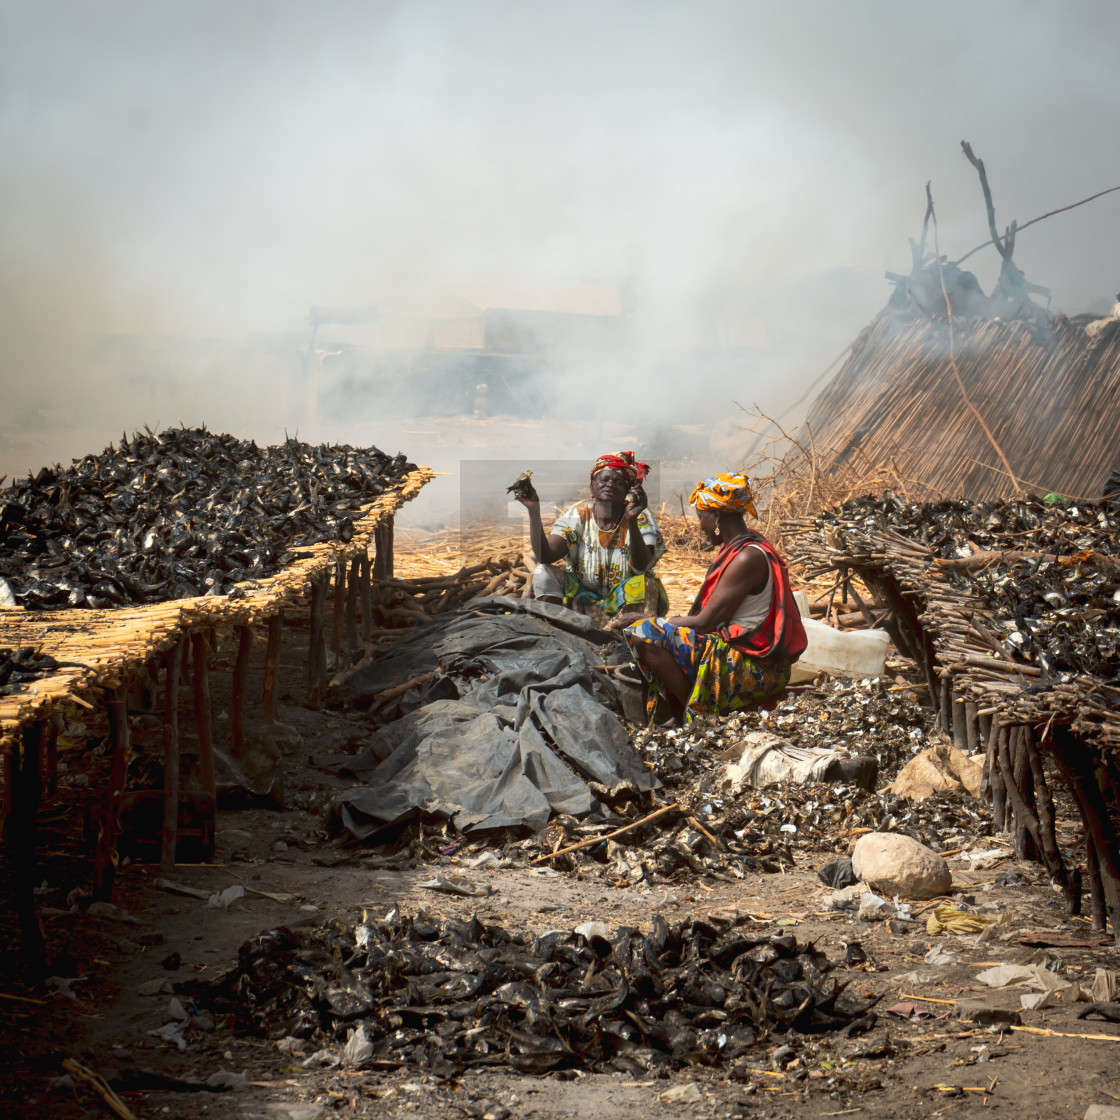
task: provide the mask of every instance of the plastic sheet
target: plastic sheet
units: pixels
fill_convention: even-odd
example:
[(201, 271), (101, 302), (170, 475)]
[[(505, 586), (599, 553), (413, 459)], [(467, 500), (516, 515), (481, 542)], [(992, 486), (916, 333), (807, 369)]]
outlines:
[[(358, 839), (367, 839), (384, 827), (411, 816), (415, 810), (449, 818), (463, 831), (520, 826), (541, 830), (554, 811), (581, 817), (599, 806), (587, 782), (612, 787), (623, 781), (643, 792), (659, 785), (630, 743), (628, 734), (608, 704), (616, 701), (612, 688), (592, 670), (617, 646), (617, 636), (596, 629), (589, 620), (563, 608), (537, 602), (494, 597), (476, 601), (399, 641), (391, 653), (352, 675), (349, 684), (356, 702), (437, 668), (442, 674), (427, 687), (444, 698), (452, 681), (460, 697), (431, 700), (376, 733), (369, 754), (382, 760), (368, 773), (367, 785), (339, 795), (332, 808), (342, 825)], [(348, 769), (358, 772), (373, 759), (348, 759)]]

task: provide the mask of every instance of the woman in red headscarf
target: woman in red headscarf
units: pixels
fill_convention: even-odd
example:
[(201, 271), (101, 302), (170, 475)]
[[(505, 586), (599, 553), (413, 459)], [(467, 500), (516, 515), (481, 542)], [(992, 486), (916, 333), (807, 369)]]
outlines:
[(694, 714), (723, 714), (759, 703), (785, 688), (792, 664), (806, 648), (807, 640), (794, 599), (785, 563), (764, 536), (748, 528), (743, 515), (757, 516), (748, 481), (743, 474), (720, 474), (699, 483), (690, 497), (708, 542), (719, 549), (688, 615), (666, 619), (660, 617), (633, 623), (624, 632), (641, 669), (654, 686), (651, 704), (664, 695), (675, 717), (686, 720)]
[[(601, 455), (592, 468), (590, 482), (591, 497), (563, 511), (546, 537), (541, 518), (539, 498), (535, 491), (517, 498), (529, 512), (530, 541), (537, 564), (534, 574), (534, 597), (586, 610), (593, 607), (610, 616), (626, 608), (646, 610), (647, 598), (657, 611), (668, 609), (667, 595), (651, 570), (666, 549), (641, 483), (648, 473), (648, 464), (637, 462), (632, 451)], [(564, 560), (563, 580), (551, 565)]]

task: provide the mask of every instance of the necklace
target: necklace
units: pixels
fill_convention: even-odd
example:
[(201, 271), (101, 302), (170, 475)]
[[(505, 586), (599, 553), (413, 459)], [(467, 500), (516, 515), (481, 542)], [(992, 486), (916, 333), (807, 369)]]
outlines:
[(620, 516), (611, 516), (613, 510), (605, 517), (601, 517), (593, 505), (592, 511), (597, 527), (605, 532), (612, 532), (617, 528), (620, 521)]

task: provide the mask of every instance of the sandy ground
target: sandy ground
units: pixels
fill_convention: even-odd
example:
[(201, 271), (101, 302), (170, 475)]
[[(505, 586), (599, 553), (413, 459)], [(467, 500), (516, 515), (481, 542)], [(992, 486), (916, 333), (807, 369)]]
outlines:
[[(821, 908), (826, 893), (815, 870), (848, 846), (841, 830), (797, 849), (794, 870), (727, 881), (696, 875), (669, 884), (612, 887), (605, 868), (583, 868), (578, 875), (524, 867), (479, 868), (467, 874), (494, 891), (487, 898), (458, 898), (419, 887), (436, 868), (399, 846), (393, 850), (344, 847), (324, 829), (330, 797), (351, 782), (307, 767), (307, 755), (356, 750), (370, 729), (361, 714), (302, 706), (305, 631), (291, 626), (284, 651), (281, 742), (286, 778), (286, 809), (221, 810), (214, 864), (177, 867), (173, 882), (215, 893), (240, 884), (247, 893), (226, 910), (162, 889), (158, 868), (133, 862), (120, 871), (112, 908), (99, 913), (71, 891), (88, 886), (90, 866), (81, 828), (81, 812), (108, 767), (92, 717), (83, 748), (66, 752), (59, 799), (44, 809), (40, 849), (43, 922), (55, 971), (65, 980), (43, 993), (21, 973), (8, 922), (0, 1000), (0, 1038), (7, 1072), (0, 1076), (0, 1115), (89, 1118), (110, 1113), (97, 1091), (64, 1075), (63, 1060), (72, 1057), (107, 1080), (145, 1073), (201, 1081), (222, 1070), (245, 1075), (247, 1086), (220, 1093), (121, 1088), (121, 1099), (135, 1117), (312, 1118), (340, 1116), (443, 1117), (696, 1115), (786, 1117), (988, 1115), (994, 1110), (1018, 1117), (1081, 1117), (1090, 1103), (1120, 1105), (1120, 1024), (1078, 1019), (1076, 1007), (1021, 1013), (1023, 1030), (962, 1020), (961, 1000), (1018, 1009), (1021, 989), (992, 992), (974, 979), (982, 962), (1027, 962), (1041, 951), (1018, 940), (1026, 930), (1086, 939), (1087, 922), (1068, 921), (1039, 867), (1005, 861), (1024, 875), (1023, 886), (994, 887), (995, 872), (955, 872), (955, 889), (995, 912), (1014, 911), (1008, 938), (977, 945), (966, 939), (928, 936), (920, 921), (908, 933)], [(215, 977), (231, 966), (246, 938), (279, 925), (358, 921), (363, 912), (377, 917), (393, 908), (481, 918), (517, 930), (569, 929), (587, 918), (648, 929), (655, 915), (750, 914), (759, 927), (817, 942), (857, 993), (881, 996), (880, 1012), (905, 997), (933, 1013), (923, 1021), (903, 1021), (881, 1013), (873, 1030), (854, 1036), (776, 1036), (758, 1044), (754, 1070), (734, 1081), (720, 1068), (681, 1068), (665, 1077), (561, 1071), (539, 1077), (496, 1068), (441, 1080), (424, 1071), (313, 1070), (267, 1041), (236, 1035), (225, 1021), (199, 1023), (183, 1051), (154, 1033), (170, 1020), (174, 983)], [(1105, 946), (1042, 950), (1061, 976), (1091, 980), (1096, 967), (1120, 968), (1115, 949)], [(924, 984), (897, 978), (918, 968), (935, 944), (961, 954), (939, 979)], [(844, 969), (845, 942), (860, 941), (870, 961), (859, 969)], [(463, 851), (439, 860), (449, 872), (477, 853)], [(223, 683), (229, 674), (215, 673), (220, 728)]]

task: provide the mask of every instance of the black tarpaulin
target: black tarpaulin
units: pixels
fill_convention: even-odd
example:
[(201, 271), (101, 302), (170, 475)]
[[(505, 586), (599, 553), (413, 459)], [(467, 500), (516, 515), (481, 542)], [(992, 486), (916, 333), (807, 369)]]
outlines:
[[(366, 756), (347, 760), (346, 770), (364, 773), (366, 784), (336, 797), (333, 808), (343, 826), (361, 840), (419, 810), (452, 819), (462, 831), (524, 825), (536, 830), (544, 827), (553, 811), (579, 816), (598, 808), (587, 781), (613, 786), (624, 781), (643, 792), (659, 784), (634, 750), (627, 733), (609, 705), (616, 703), (611, 686), (593, 669), (617, 649), (617, 639), (568, 609), (531, 601), (492, 597), (474, 602), (399, 640), (391, 652), (353, 675), (348, 684), (357, 701), (438, 668), (442, 676), (425, 687), (435, 698), (375, 733)], [(458, 690), (458, 699), (446, 699), (449, 682)]]

